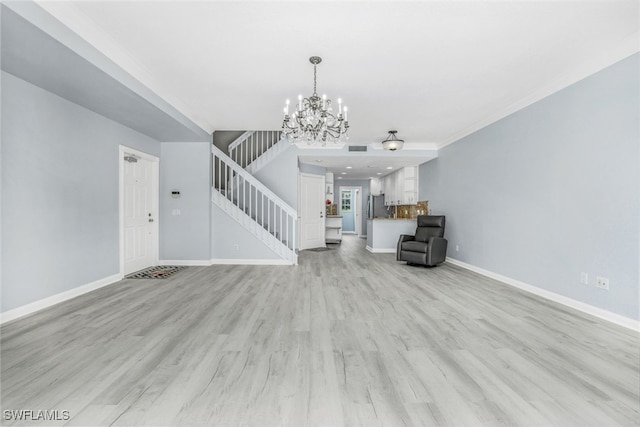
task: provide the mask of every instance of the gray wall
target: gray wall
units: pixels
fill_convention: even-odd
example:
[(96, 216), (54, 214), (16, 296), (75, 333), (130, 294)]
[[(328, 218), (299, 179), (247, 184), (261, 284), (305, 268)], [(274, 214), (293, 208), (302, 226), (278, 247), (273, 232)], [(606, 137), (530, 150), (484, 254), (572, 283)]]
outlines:
[(334, 178), (334, 195), (335, 199), (334, 203), (339, 203), (339, 199), (340, 191), (341, 187), (354, 187), (361, 186), (362, 188), (361, 223), (362, 221), (362, 233), (364, 236), (367, 232), (367, 211), (368, 197), (370, 193), (370, 185), (369, 180), (339, 180)]
[(215, 260), (227, 259), (258, 260), (276, 260), (280, 258), (261, 241), (251, 234), (234, 219), (214, 204), (211, 213), (212, 232), (211, 237), (212, 253), (211, 258)]
[[(449, 241), (449, 256), (473, 265), (633, 319), (639, 319), (639, 181), (639, 77), (640, 55), (636, 54), (614, 65), (442, 149), (437, 159), (420, 166), (420, 200), (429, 200), (433, 214), (447, 214), (447, 229), (445, 234)], [(609, 277), (611, 290), (605, 291), (595, 287), (596, 276)], [(580, 284), (581, 271), (589, 274), (589, 285)]]
[(2, 133), (1, 159), (2, 165), (2, 312), (6, 311), (119, 273), (118, 145), (122, 144), (156, 156), (160, 156), (160, 146), (156, 141), (2, 71)]
[[(210, 182), (211, 144), (206, 142), (196, 142), (182, 143), (161, 143), (162, 160), (160, 166), (160, 260), (207, 260), (211, 259), (210, 238), (210, 233), (211, 204), (210, 199), (211, 187)], [(170, 196), (173, 189), (182, 192), (179, 200)], [(180, 209), (180, 215), (173, 215), (172, 211)]]
[(297, 209), (298, 164), (298, 159), (299, 149), (291, 144), (288, 149), (282, 152), (272, 161), (255, 174), (255, 177), (279, 197), (293, 208)]
[(212, 138), (213, 144), (227, 155), (229, 155), (229, 151), (228, 148), (231, 143), (239, 137), (246, 131), (215, 131)]

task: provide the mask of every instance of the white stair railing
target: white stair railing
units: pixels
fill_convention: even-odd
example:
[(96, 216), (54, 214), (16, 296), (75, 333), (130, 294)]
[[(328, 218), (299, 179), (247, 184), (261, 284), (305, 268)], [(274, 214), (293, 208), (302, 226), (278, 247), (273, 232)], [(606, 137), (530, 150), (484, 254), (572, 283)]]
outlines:
[(229, 146), (229, 157), (243, 168), (245, 168), (265, 153), (279, 142), (282, 137), (282, 131), (248, 131), (244, 133)]
[(212, 146), (213, 175), (212, 180), (212, 201), (234, 218), (245, 228), (269, 247), (280, 256), (293, 264), (297, 264), (296, 241), (297, 212), (232, 159), (216, 147)]

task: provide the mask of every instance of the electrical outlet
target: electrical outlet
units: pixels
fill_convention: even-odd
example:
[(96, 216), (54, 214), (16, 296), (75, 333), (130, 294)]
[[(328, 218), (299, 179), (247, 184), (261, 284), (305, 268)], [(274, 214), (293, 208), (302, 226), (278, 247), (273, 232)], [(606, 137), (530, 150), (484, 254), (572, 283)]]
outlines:
[(238, 244), (234, 244), (234, 249), (235, 251), (239, 251), (239, 246)]
[(456, 252), (459, 252), (459, 245), (456, 245), (455, 248)]
[(582, 272), (580, 277), (580, 282), (583, 284), (588, 284), (588, 273), (584, 272)]
[(601, 277), (597, 277), (596, 280), (596, 287), (607, 290), (609, 290), (609, 279), (607, 278)]

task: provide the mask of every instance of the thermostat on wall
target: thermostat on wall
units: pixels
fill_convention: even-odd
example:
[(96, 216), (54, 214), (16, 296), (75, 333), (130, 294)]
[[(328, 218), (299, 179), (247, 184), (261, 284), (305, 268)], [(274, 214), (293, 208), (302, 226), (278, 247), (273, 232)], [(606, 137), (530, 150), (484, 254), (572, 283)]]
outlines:
[(172, 190), (171, 192), (171, 196), (174, 198), (180, 198), (180, 191), (176, 190)]

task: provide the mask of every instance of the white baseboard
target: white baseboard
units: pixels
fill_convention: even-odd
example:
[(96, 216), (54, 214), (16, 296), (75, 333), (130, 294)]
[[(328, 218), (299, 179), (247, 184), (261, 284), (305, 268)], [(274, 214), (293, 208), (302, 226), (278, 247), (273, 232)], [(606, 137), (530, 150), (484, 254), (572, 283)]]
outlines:
[(8, 322), (33, 313), (40, 310), (44, 309), (59, 303), (73, 298), (100, 288), (117, 282), (123, 279), (123, 274), (116, 274), (66, 291), (7, 311), (0, 314), (0, 324)]
[(505, 276), (466, 263), (453, 258), (447, 257), (446, 261), (450, 263), (499, 281), (509, 285), (544, 298), (564, 305), (632, 330), (640, 331), (640, 321), (629, 318), (573, 299)]
[(286, 260), (280, 259), (213, 259), (209, 260), (160, 260), (158, 265), (192, 266), (200, 266), (223, 265), (225, 264), (230, 265), (292, 265), (292, 263)]
[(211, 260), (159, 260), (157, 265), (163, 265), (184, 266), (211, 266)]
[(210, 265), (260, 265), (285, 265), (289, 266), (294, 265), (289, 261), (281, 259), (212, 259), (210, 261)]
[(397, 248), (375, 248), (375, 249), (367, 245), (365, 249), (372, 253), (396, 253)]

